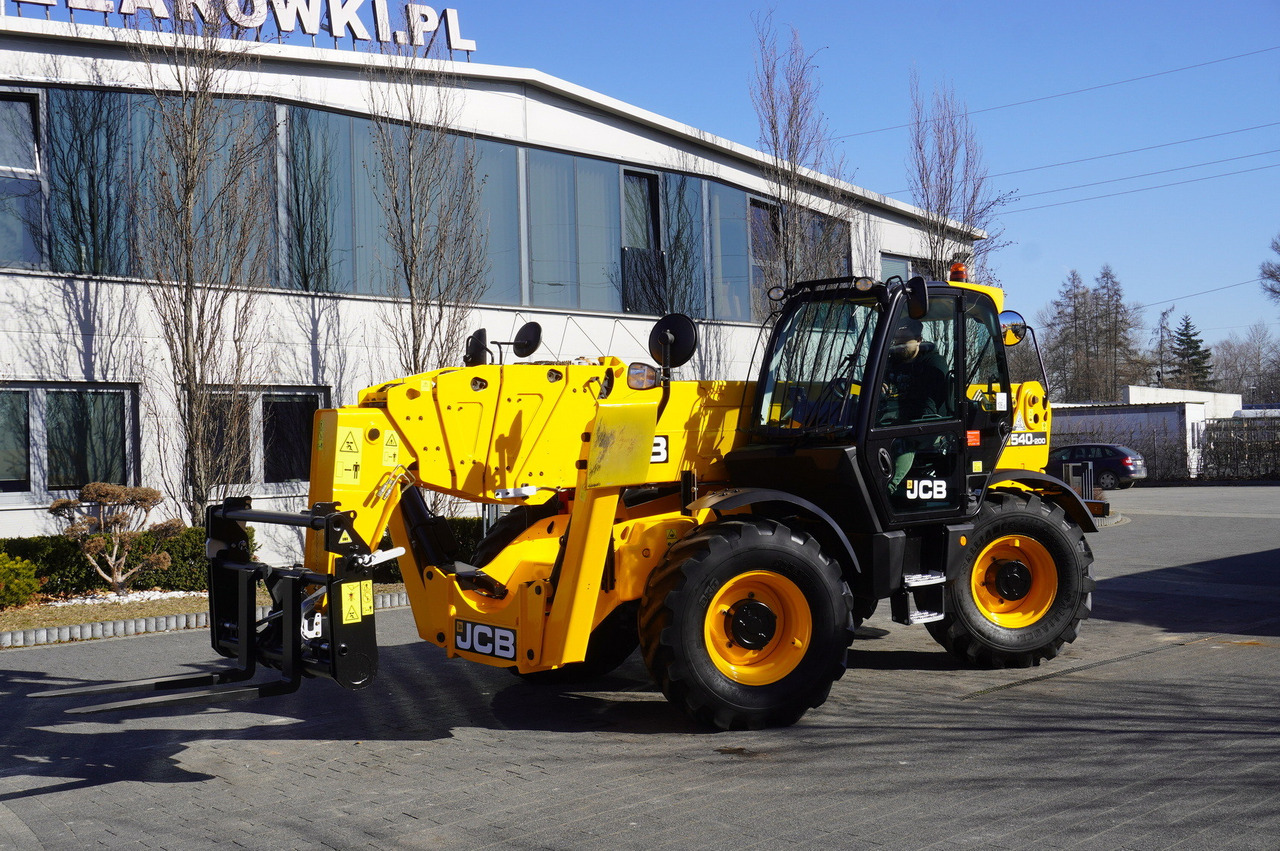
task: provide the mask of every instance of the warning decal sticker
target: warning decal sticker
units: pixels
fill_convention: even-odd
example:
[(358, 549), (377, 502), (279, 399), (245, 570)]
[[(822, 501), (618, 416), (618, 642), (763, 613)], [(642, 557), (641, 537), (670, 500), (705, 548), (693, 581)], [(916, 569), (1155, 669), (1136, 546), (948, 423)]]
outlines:
[(359, 482), (360, 475), (361, 457), (359, 433), (359, 428), (338, 428), (337, 441), (337, 451), (335, 459), (334, 478), (335, 482), (354, 484)]

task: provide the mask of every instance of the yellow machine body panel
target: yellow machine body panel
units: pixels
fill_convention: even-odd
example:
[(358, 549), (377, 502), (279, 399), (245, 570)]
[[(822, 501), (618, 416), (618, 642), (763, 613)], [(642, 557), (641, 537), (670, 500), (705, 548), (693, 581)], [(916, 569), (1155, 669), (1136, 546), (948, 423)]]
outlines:
[[(679, 483), (683, 472), (692, 471), (700, 481), (725, 480), (724, 455), (740, 442), (739, 419), (754, 387), (744, 382), (671, 382), (668, 388), (628, 389), (625, 363), (610, 357), (595, 362), (564, 364), (521, 364), (438, 370), (363, 391), (360, 404), (318, 413), (313, 457), (311, 502), (337, 502), (339, 510), (355, 510), (354, 529), (374, 547), (388, 531), (394, 544), (410, 551), (410, 536), (399, 506), (402, 485), (473, 502), (538, 504), (562, 499), (561, 511), (526, 529), (484, 567), (484, 573), (509, 591), (500, 600), (458, 582), (445, 565), (419, 565), (402, 571), (420, 636), (457, 656), (526, 671), (544, 670), (584, 658), (589, 632), (621, 603), (641, 597), (648, 576), (672, 545), (698, 525), (674, 497), (650, 502), (639, 512), (622, 507), (619, 497), (625, 488)], [(331, 573), (333, 560), (319, 533), (311, 532), (308, 545), (308, 568)]]

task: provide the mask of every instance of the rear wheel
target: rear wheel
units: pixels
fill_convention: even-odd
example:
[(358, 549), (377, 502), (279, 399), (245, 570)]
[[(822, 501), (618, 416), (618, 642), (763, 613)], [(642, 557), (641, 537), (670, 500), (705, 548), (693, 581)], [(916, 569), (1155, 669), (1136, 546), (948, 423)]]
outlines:
[(1060, 507), (1031, 494), (996, 492), (989, 495), (980, 512), (969, 546), (947, 579), (948, 606), (944, 619), (927, 624), (931, 635), (955, 657), (983, 667), (1026, 667), (1056, 656), (1063, 644), (1075, 640), (1079, 622), (1090, 615), (1092, 590), (1095, 584), (1089, 572), (1093, 557), (1081, 530)]
[(1098, 485), (1104, 490), (1113, 490), (1120, 487), (1120, 481), (1117, 475), (1110, 471), (1103, 471), (1098, 478)]
[(669, 700), (689, 713), (696, 721), (724, 729), (756, 728), (794, 724), (808, 709), (824, 703), (832, 683), (844, 673), (846, 650), (853, 638), (852, 598), (836, 564), (826, 558), (814, 538), (770, 520), (715, 522), (673, 547), (663, 565), (652, 574), (640, 607), (641, 646), (648, 669)]
[[(606, 675), (624, 663), (639, 644), (636, 622), (638, 602), (632, 601), (620, 604), (594, 629), (589, 637), (586, 658), (581, 662), (571, 663), (552, 670), (516, 674), (529, 682), (549, 685), (585, 682)], [(477, 568), (486, 565), (522, 533), (536, 524), (555, 515), (559, 506), (554, 500), (540, 505), (518, 506), (496, 522), (477, 546), (472, 562)]]

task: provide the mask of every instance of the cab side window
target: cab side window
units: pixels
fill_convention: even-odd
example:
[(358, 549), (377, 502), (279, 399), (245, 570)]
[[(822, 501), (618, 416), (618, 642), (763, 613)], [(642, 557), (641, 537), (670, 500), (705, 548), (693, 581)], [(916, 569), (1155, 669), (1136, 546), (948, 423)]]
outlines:
[(928, 314), (920, 320), (910, 318), (902, 305), (895, 314), (891, 332), (889, 356), (885, 364), (881, 381), (881, 398), (876, 421), (877, 426), (900, 425), (950, 419), (956, 416), (958, 408), (956, 373), (956, 304), (953, 298), (940, 298), (931, 302)]

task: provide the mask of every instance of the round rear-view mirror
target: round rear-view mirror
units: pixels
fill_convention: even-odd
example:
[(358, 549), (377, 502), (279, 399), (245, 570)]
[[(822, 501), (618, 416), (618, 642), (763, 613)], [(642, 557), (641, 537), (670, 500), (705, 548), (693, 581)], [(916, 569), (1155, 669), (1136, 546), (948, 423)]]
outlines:
[(1025, 320), (1018, 312), (1009, 310), (1001, 313), (999, 317), (1004, 344), (1008, 346), (1013, 346), (1019, 343), (1025, 338), (1028, 329)]
[(694, 321), (684, 314), (672, 313), (661, 318), (655, 325), (649, 337), (649, 354), (664, 369), (676, 368), (685, 364), (691, 359), (697, 347), (697, 329)]
[(512, 352), (516, 357), (525, 358), (533, 354), (540, 347), (542, 331), (540, 324), (534, 320), (524, 324), (518, 331), (512, 345)]

